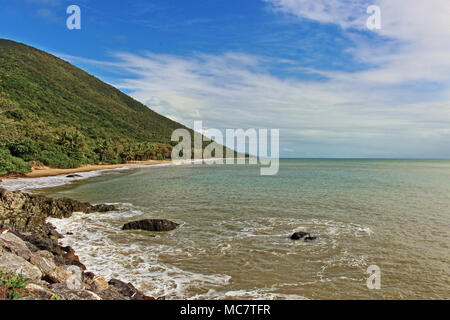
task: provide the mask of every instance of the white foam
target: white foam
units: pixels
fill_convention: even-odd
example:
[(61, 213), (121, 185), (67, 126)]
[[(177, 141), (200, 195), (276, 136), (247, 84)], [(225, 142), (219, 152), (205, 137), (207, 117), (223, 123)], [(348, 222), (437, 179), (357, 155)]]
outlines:
[(303, 296), (294, 294), (287, 294), (277, 293), (275, 288), (258, 288), (250, 290), (231, 290), (222, 292), (214, 290), (210, 290), (205, 294), (200, 294), (191, 298), (195, 299), (232, 299), (255, 300), (307, 300), (307, 298)]
[[(60, 186), (62, 185), (71, 183), (75, 181), (83, 180), (99, 176), (105, 174), (134, 169), (157, 167), (178, 166), (173, 162), (166, 162), (168, 163), (150, 164), (132, 164), (123, 166), (123, 167), (111, 169), (103, 169), (86, 172), (76, 172), (77, 177), (70, 178), (66, 177), (71, 174), (64, 174), (56, 176), (35, 178), (27, 178), (5, 179), (0, 183), (0, 187), (13, 191), (14, 190), (19, 190), (23, 191), (35, 189), (40, 189)], [(182, 161), (177, 165), (187, 165), (200, 164), (204, 165), (211, 164), (211, 160), (207, 159), (203, 160), (190, 160)]]
[(91, 171), (93, 172), (77, 173), (81, 177), (71, 178), (67, 178), (66, 175), (62, 175), (49, 177), (33, 178), (4, 179), (0, 184), (0, 186), (9, 190), (24, 190), (37, 189), (58, 186), (66, 184), (75, 181), (79, 180), (86, 179), (97, 176), (101, 174), (97, 171)]
[(121, 210), (104, 214), (95, 214), (87, 215), (79, 212), (66, 219), (48, 219), (63, 235), (71, 232), (60, 241), (65, 245), (70, 245), (75, 249), (80, 258), (90, 271), (103, 275), (108, 278), (116, 278), (134, 283), (147, 294), (156, 297), (163, 296), (174, 299), (184, 298), (189, 295), (189, 291), (199, 287), (221, 287), (225, 285), (231, 280), (231, 276), (220, 274), (207, 275), (184, 270), (174, 265), (160, 262), (160, 256), (172, 256), (180, 259), (191, 255), (177, 247), (154, 243), (149, 249), (148, 234), (128, 233), (125, 238), (120, 228), (121, 222), (125, 218), (135, 217), (142, 214), (141, 210), (128, 208), (124, 205)]
[(14, 190), (19, 190), (23, 191), (35, 189), (40, 189), (59, 186), (81, 180), (85, 180), (90, 178), (97, 177), (104, 174), (110, 174), (115, 172), (141, 168), (162, 167), (175, 165), (172, 163), (159, 163), (161, 164), (141, 165), (126, 165), (120, 168), (96, 170), (87, 172), (81, 172), (73, 173), (78, 176), (72, 178), (66, 177), (71, 174), (64, 174), (55, 176), (35, 178), (27, 178), (5, 179), (0, 183), (0, 187), (13, 191)]

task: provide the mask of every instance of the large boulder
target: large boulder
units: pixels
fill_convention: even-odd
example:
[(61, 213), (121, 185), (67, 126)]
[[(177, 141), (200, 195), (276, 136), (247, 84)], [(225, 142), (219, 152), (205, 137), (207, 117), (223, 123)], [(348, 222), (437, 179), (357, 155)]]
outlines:
[(30, 194), (19, 191), (10, 191), (0, 188), (0, 228), (7, 227), (11, 227), (20, 232), (34, 232), (43, 230), (47, 231), (46, 222), (46, 217), (61, 218), (69, 217), (75, 212), (93, 213), (96, 212), (106, 212), (116, 210), (116, 206), (103, 204), (95, 205), (66, 198), (54, 199), (42, 195), (34, 194)]
[(0, 252), (0, 270), (7, 273), (20, 274), (24, 277), (31, 280), (40, 280), (42, 277), (42, 273), (39, 268), (33, 265), (29, 262), (23, 258), (5, 250), (1, 249)]
[(32, 253), (24, 241), (12, 233), (7, 230), (0, 234), (0, 246), (7, 250), (28, 261), (29, 261), (32, 255)]
[(78, 289), (82, 289), (83, 287), (82, 271), (79, 267), (75, 266), (70, 266), (60, 265), (55, 268), (52, 273), (47, 274), (45, 278), (44, 278), (47, 282), (52, 283), (71, 283), (74, 288)]
[(33, 246), (42, 251), (48, 251), (54, 255), (54, 260), (59, 264), (79, 266), (82, 270), (86, 270), (86, 267), (80, 262), (79, 258), (75, 253), (73, 249), (69, 246), (64, 247), (59, 245), (57, 241), (45, 237), (41, 235), (33, 235), (24, 237), (28, 244)]
[(88, 290), (80, 289), (72, 289), (68, 287), (65, 283), (59, 283), (51, 285), (51, 291), (55, 292), (59, 296), (61, 300), (103, 300), (100, 296), (93, 292)]
[(168, 220), (162, 219), (144, 219), (146, 220), (142, 220), (130, 222), (125, 224), (122, 228), (122, 230), (141, 230), (161, 232), (162, 231), (170, 231), (176, 229), (179, 225), (179, 224)]
[(30, 261), (32, 264), (39, 268), (39, 269), (45, 277), (52, 277), (52, 275), (56, 273), (56, 271), (57, 267), (55, 263), (53, 253), (52, 255), (49, 251), (45, 251), (43, 250), (32, 254)]
[(55, 296), (55, 292), (51, 291), (48, 284), (38, 283), (40, 284), (31, 282), (26, 285), (26, 290), (31, 293), (34, 297), (44, 300), (48, 300)]

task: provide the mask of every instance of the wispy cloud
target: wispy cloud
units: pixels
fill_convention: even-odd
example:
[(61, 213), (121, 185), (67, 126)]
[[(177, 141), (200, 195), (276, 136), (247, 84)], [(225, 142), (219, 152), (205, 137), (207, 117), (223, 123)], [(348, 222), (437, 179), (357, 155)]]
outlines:
[(438, 156), (443, 154), (443, 149), (450, 141), (448, 125), (450, 121), (450, 108), (444, 102), (407, 104), (399, 102), (395, 97), (396, 90), (378, 89), (366, 85), (356, 86), (350, 76), (347, 81), (339, 77), (331, 78), (326, 81), (307, 82), (296, 79), (280, 79), (264, 70), (268, 58), (236, 53), (230, 53), (219, 56), (209, 55), (199, 55), (189, 58), (156, 54), (137, 55), (126, 53), (116, 54), (116, 61), (107, 64), (126, 72), (130, 75), (112, 84), (131, 92), (132, 96), (148, 105), (152, 109), (173, 119), (191, 126), (194, 120), (203, 120), (206, 127), (229, 128), (281, 128), (281, 149), (296, 151), (284, 153), (299, 156)]
[[(448, 58), (450, 51), (450, 30), (448, 21), (450, 16), (450, 2), (446, 0), (431, 0), (427, 1), (417, 0), (374, 0), (369, 3), (365, 0), (264, 0), (272, 5), (273, 11), (279, 11), (296, 16), (300, 19), (308, 19), (326, 23), (337, 24), (348, 32), (348, 36), (354, 38), (356, 47), (349, 50), (357, 60), (367, 63), (377, 67), (356, 75), (355, 81), (370, 81), (376, 83), (398, 84), (402, 82), (413, 81), (445, 81), (450, 82), (450, 62)], [(373, 37), (365, 37), (353, 31), (374, 32), (366, 30), (366, 10), (369, 4), (378, 4), (381, 10), (382, 28), (376, 31), (380, 38), (390, 39), (390, 41), (375, 41)]]
[[(448, 21), (450, 4), (447, 0), (422, 1), (418, 0), (375, 1), (382, 8), (382, 28), (375, 37), (365, 29), (367, 1), (321, 0), (267, 0), (273, 10), (297, 17), (340, 26), (356, 45), (347, 49), (356, 61), (365, 63), (371, 67), (358, 71), (332, 71), (324, 69), (304, 68), (289, 60), (232, 52), (217, 55), (195, 54), (190, 57), (150, 53), (144, 54), (116, 53), (108, 65), (127, 74), (113, 83), (156, 111), (189, 126), (196, 120), (203, 120), (205, 126), (220, 128), (280, 128), (281, 148), (286, 156), (349, 156), (420, 157), (450, 157), (450, 59), (450, 49)], [(321, 76), (315, 78), (281, 77), (269, 70), (273, 66)], [(96, 60), (83, 62), (97, 64)]]

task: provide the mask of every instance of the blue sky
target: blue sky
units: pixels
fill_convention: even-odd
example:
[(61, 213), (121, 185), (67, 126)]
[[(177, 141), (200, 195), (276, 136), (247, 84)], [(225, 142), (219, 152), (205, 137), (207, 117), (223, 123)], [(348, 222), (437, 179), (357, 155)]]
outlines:
[[(191, 0), (111, 1), (20, 0), (12, 1), (0, 0), (0, 37), (20, 41), (57, 55), (126, 92), (158, 112), (191, 127), (194, 120), (202, 120), (206, 127), (223, 128), (280, 128), (280, 155), (287, 157), (408, 157), (431, 158), (450, 157), (450, 33), (449, 29), (450, 3), (446, 0), (431, 0), (426, 2), (418, 0), (244, 0)], [(67, 30), (66, 25), (66, 7), (72, 3), (81, 7), (82, 30)], [(366, 29), (367, 7), (372, 4), (380, 5), (382, 27), (379, 31)]]

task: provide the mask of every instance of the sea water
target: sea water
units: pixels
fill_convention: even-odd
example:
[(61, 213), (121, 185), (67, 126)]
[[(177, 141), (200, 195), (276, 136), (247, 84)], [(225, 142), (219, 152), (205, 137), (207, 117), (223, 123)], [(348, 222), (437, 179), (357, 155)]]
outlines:
[[(62, 177), (11, 180), (4, 183), (5, 187), (25, 189), (55, 197), (68, 197), (94, 203), (115, 203), (118, 207), (117, 212), (86, 214), (78, 213), (65, 220), (49, 219), (65, 237), (61, 242), (72, 246), (90, 271), (132, 282), (148, 295), (173, 299), (440, 299), (450, 299), (450, 160), (379, 160), (285, 159), (280, 161), (280, 172), (274, 176), (260, 176), (258, 166), (242, 165), (208, 165), (152, 166), (81, 174), (77, 181)], [(123, 223), (146, 218), (170, 219), (181, 224), (177, 230), (166, 233), (154, 233), (143, 231), (121, 231)], [(369, 266), (379, 266), (380, 288), (376, 289), (367, 286)], [(288, 238), (294, 231), (306, 231), (317, 237), (313, 242), (293, 241)]]

